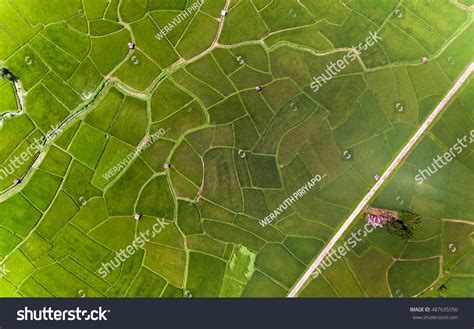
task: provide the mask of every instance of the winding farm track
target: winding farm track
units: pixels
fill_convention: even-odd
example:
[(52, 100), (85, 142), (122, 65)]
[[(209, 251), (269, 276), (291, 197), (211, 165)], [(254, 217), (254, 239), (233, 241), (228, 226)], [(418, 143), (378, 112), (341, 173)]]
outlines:
[(0, 121), (2, 121), (8, 118), (19, 116), (25, 113), (25, 93), (22, 86), (20, 81), (15, 79), (13, 82), (13, 84), (16, 96), (18, 100), (19, 111), (9, 112), (2, 113), (0, 116)]
[(438, 117), (454, 96), (468, 79), (474, 70), (474, 62), (472, 62), (463, 73), (451, 89), (420, 127), (415, 134), (400, 152), (383, 174), (350, 215), (337, 232), (318, 256), (308, 269), (294, 286), (287, 297), (296, 297), (310, 277), (329, 253), (334, 246), (366, 207), (370, 201), (383, 184), (399, 166), (405, 158), (413, 149), (425, 132)]
[[(471, 63), (453, 87), (425, 121), (408, 143), (393, 161), (377, 183), (371, 189), (351, 214), (304, 274), (295, 285), (287, 297), (296, 297), (310, 277), (337, 242), (344, 234), (367, 205), (383, 184), (399, 166), (403, 160), (412, 150), (428, 128), (438, 117), (446, 106), (467, 80), (474, 69), (474, 63)], [(108, 75), (102, 86), (96, 91), (96, 95), (83, 103), (67, 118), (63, 122), (59, 127), (63, 127), (68, 123), (81, 114), (83, 110), (91, 106), (95, 99), (100, 95), (106, 84), (112, 83), (125, 92), (141, 99), (147, 99), (149, 95), (131, 90), (117, 81)], [(216, 35), (210, 47), (199, 54), (187, 60), (180, 61), (168, 68), (168, 72), (187, 64), (191, 63), (201, 58), (209, 53), (217, 47), (222, 48), (234, 48), (246, 44), (264, 44), (263, 40), (259, 40), (240, 44), (230, 45), (219, 45), (219, 41), (224, 25), (225, 15), (217, 19), (219, 21)], [(23, 114), (25, 110), (23, 100), (25, 95), (20, 84), (15, 84), (15, 88), (20, 104), (20, 111), (9, 113), (12, 116)], [(345, 51), (349, 51), (351, 48), (340, 48), (321, 53), (315, 52), (310, 52), (316, 56), (325, 56), (334, 52)], [(228, 10), (231, 0), (226, 0), (224, 10)], [(1, 196), (5, 191), (0, 192), (0, 202)], [(363, 64), (364, 70), (369, 71), (373, 69), (367, 70)], [(285, 44), (288, 46), (294, 46), (291, 44)], [(152, 89), (157, 85), (154, 83), (152, 88)], [(305, 51), (311, 51), (308, 49), (304, 48)], [(124, 61), (129, 59), (128, 55)], [(33, 167), (36, 161), (35, 159), (32, 166)]]
[[(57, 130), (61, 130), (69, 123), (92, 105), (96, 99), (98, 99), (108, 84), (112, 84), (124, 92), (140, 99), (145, 100), (149, 99), (150, 95), (138, 92), (128, 87), (121, 83), (116, 78), (109, 75), (96, 90), (93, 94), (75, 109), (70, 116), (69, 116), (55, 128)], [(217, 47), (224, 26), (225, 16), (220, 16), (218, 19), (218, 29), (215, 37), (210, 47), (194, 57), (188, 60), (178, 62), (171, 66), (168, 70), (169, 71), (188, 64), (197, 60), (210, 52)], [(19, 111), (3, 113), (0, 117), (0, 124), (6, 119), (12, 118), (26, 113), (25, 102), (26, 93), (24, 91), (20, 80), (15, 80), (14, 83), (15, 93), (19, 103)], [(24, 179), (30, 172), (44, 157), (40, 155), (36, 157), (28, 169), (20, 178)], [(0, 201), (4, 201), (7, 197), (5, 195), (15, 189), (16, 185), (14, 183), (6, 189), (0, 192)], [(230, 5), (230, 0), (226, 0), (223, 10), (227, 11)], [(126, 28), (130, 29), (127, 24), (121, 21), (121, 22)], [(129, 59), (130, 54), (128, 55), (124, 61)], [(154, 83), (152, 90), (157, 86)], [(159, 78), (156, 83), (160, 82)]]

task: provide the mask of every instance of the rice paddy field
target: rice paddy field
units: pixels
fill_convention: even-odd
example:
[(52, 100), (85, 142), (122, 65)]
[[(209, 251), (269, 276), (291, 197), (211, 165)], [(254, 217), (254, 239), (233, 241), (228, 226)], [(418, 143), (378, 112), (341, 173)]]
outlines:
[[(0, 0), (0, 68), (14, 76), (0, 79), (0, 270), (0, 297), (285, 297), (376, 181), (373, 176), (381, 175), (474, 60), (473, 4), (468, 0), (380, 0), (375, 3), (363, 0), (207, 0), (202, 3), (191, 0)], [(471, 76), (370, 203), (375, 207), (416, 212), (422, 219), (422, 226), (406, 241), (388, 234), (383, 228), (375, 229), (344, 257), (303, 286), (299, 297), (474, 297), (474, 83)], [(373, 34), (380, 38), (314, 92), (314, 80)], [(466, 145), (457, 157), (420, 184), (416, 175), (467, 135)], [(260, 223), (318, 174), (323, 178), (311, 190), (280, 212), (268, 226)], [(360, 218), (348, 232), (362, 228), (366, 219)]]

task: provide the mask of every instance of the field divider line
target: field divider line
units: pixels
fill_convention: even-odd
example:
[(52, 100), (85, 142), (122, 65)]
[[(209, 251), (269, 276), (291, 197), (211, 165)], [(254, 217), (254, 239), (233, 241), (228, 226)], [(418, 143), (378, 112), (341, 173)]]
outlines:
[(322, 251), (308, 269), (294, 286), (288, 295), (289, 298), (295, 298), (311, 275), (325, 258), (334, 246), (364, 209), (383, 184), (398, 167), (402, 161), (410, 152), (414, 147), (422, 136), (439, 115), (446, 106), (463, 85), (474, 70), (474, 61), (468, 67), (443, 99), (419, 128), (415, 134), (400, 152), (380, 178), (362, 200)]

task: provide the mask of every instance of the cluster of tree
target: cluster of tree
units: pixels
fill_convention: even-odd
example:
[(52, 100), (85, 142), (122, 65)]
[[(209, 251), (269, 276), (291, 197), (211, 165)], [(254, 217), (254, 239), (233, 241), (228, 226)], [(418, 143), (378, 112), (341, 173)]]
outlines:
[(0, 71), (0, 78), (2, 78), (6, 80), (12, 81), (12, 82), (17, 80), (17, 79), (13, 73), (8, 69), (4, 67)]
[(399, 221), (390, 221), (384, 226), (388, 233), (394, 236), (397, 236), (404, 240), (409, 240), (412, 236), (414, 231), (421, 226), (421, 217), (414, 213), (405, 211), (401, 211), (399, 214)]

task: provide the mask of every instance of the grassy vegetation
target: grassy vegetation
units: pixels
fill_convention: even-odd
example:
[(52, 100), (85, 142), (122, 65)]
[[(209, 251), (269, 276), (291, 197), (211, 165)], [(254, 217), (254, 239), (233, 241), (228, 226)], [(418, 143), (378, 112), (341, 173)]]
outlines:
[[(403, 226), (404, 240), (396, 233), (394, 237), (388, 233), (389, 229), (377, 229), (371, 233), (360, 243), (364, 247), (361, 254), (359, 245), (349, 257), (349, 263), (356, 278), (360, 278), (360, 282), (370, 296), (386, 296), (403, 297), (420, 295), (441, 297), (470, 296), (469, 287), (472, 280), (472, 272), (466, 267), (472, 260), (472, 249), (474, 245), (472, 237), (472, 220), (471, 207), (473, 195), (472, 186), (461, 183), (472, 176), (472, 162), (468, 161), (472, 153), (471, 145), (449, 165), (440, 169), (438, 173), (419, 185), (414, 179), (419, 169), (425, 168), (436, 154), (442, 154), (460, 138), (469, 133), (469, 128), (464, 128), (459, 124), (459, 120), (466, 120), (472, 128), (472, 112), (466, 108), (464, 102), (472, 93), (472, 82), (462, 90), (436, 123), (424, 137), (390, 181), (375, 198), (374, 203), (377, 207), (400, 210)], [(319, 295), (314, 291), (316, 283), (310, 283), (302, 293), (303, 297), (309, 294)], [(410, 216), (411, 211), (420, 216), (421, 221), (409, 221), (419, 216)], [(321, 291), (325, 291), (324, 285), (321, 284)], [(377, 291), (372, 290), (377, 287)]]
[[(191, 5), (191, 1), (111, 1), (75, 0), (64, 6), (60, 1), (16, 0), (0, 2), (0, 68), (6, 67), (18, 78), (25, 93), (25, 113), (0, 120), (0, 169), (5, 168), (53, 126), (66, 122), (60, 135), (25, 160), (7, 177), (0, 180), (0, 261), (12, 272), (0, 281), (0, 296), (44, 296), (77, 297), (81, 290), (88, 296), (167, 297), (284, 297), (363, 196), (445, 94), (473, 58), (471, 45), (474, 32), (471, 14), (451, 2), (407, 1), (399, 8), (402, 15), (395, 14), (396, 1), (382, 0), (375, 6), (368, 1), (262, 0), (231, 1), (225, 20), (219, 16), (225, 0), (207, 1), (159, 39), (155, 36)], [(373, 201), (375, 206), (420, 214), (421, 225), (403, 240), (378, 228), (343, 259), (306, 284), (302, 297), (366, 296), (375, 297), (427, 294), (467, 296), (472, 289), (472, 240), (474, 158), (472, 144), (452, 162), (422, 184), (415, 183), (415, 174), (472, 129), (474, 89), (472, 78)], [(327, 65), (342, 59), (349, 49), (377, 30), (383, 39), (314, 93), (311, 88), (312, 79), (325, 71)], [(103, 279), (97, 272), (103, 262), (112, 261), (116, 252), (130, 244), (162, 217), (170, 224)], [(259, 223), (316, 175), (325, 176), (315, 187), (283, 210), (271, 224), (263, 228)], [(12, 82), (0, 78), (0, 114), (19, 112), (19, 99)], [(151, 139), (151, 145), (124, 161), (138, 146)], [(157, 139), (150, 136), (162, 128), (167, 132)], [(10, 191), (14, 178), (24, 179)], [(427, 64), (420, 62), (423, 56), (430, 58)]]

